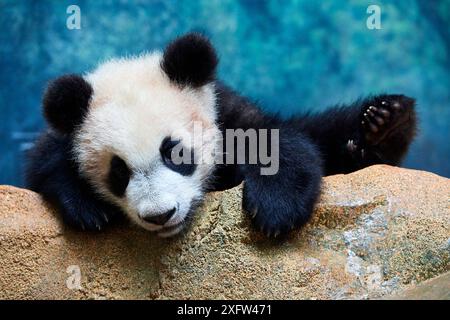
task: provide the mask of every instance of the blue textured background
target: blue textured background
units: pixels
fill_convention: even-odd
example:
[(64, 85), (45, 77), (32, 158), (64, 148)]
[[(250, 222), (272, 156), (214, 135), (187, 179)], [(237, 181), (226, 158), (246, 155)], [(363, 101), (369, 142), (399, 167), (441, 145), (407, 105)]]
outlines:
[[(178, 1), (28, 1), (0, 0), (0, 184), (22, 185), (21, 170), (24, 150), (29, 147), (34, 136), (44, 125), (40, 110), (40, 100), (47, 81), (63, 73), (82, 72), (94, 67), (97, 62), (111, 57), (137, 53), (162, 47), (173, 37), (191, 30), (203, 31), (212, 38), (221, 57), (220, 77), (243, 93), (258, 101), (267, 110), (289, 115), (303, 108), (323, 109), (330, 104), (349, 102), (361, 95), (382, 92), (400, 92), (416, 97), (421, 120), (421, 132), (404, 165), (450, 176), (450, 125), (450, 1), (273, 1), (190, 0)], [(369, 4), (379, 4), (382, 10), (382, 30), (367, 30), (366, 25), (366, 9)], [(66, 7), (71, 4), (79, 5), (82, 13), (81, 30), (67, 30), (66, 25)]]

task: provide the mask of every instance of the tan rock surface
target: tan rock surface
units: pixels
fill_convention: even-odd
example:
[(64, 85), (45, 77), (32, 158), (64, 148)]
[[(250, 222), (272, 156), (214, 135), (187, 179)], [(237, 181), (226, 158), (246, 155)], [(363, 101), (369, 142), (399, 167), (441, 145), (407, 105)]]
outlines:
[(395, 295), (386, 297), (386, 299), (403, 300), (450, 300), (450, 271), (444, 274), (423, 282), (416, 285), (410, 286), (406, 289), (395, 294)]
[[(134, 298), (141, 299), (158, 298), (162, 299), (179, 298), (220, 298), (243, 299), (249, 298), (318, 299), (379, 298), (392, 295), (423, 281), (440, 275), (450, 270), (450, 180), (430, 173), (384, 166), (374, 166), (348, 175), (338, 175), (325, 178), (322, 196), (310, 223), (283, 243), (266, 240), (250, 228), (248, 220), (240, 210), (241, 187), (210, 195), (187, 233), (175, 239), (160, 239), (143, 230), (128, 226), (116, 227), (102, 233), (84, 233), (71, 231), (62, 226), (56, 214), (34, 192), (7, 186), (0, 187), (0, 298), (76, 299), (80, 298), (107, 299)], [(73, 288), (74, 281), (79, 269), (81, 277), (81, 288)], [(442, 277), (439, 283), (449, 281), (448, 277)]]

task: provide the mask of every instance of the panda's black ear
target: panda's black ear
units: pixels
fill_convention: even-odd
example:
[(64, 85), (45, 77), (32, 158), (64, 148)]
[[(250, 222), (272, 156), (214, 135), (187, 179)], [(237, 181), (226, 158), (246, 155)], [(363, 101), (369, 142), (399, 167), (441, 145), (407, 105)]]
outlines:
[(191, 86), (195, 88), (202, 86), (214, 80), (215, 76), (216, 67), (218, 63), (218, 59), (215, 50), (209, 40), (200, 34), (196, 33), (190, 33), (176, 39), (167, 46), (164, 53), (162, 64), (162, 68), (168, 76), (170, 80), (182, 86)]
[(43, 109), (44, 115), (50, 125), (55, 129), (63, 133), (71, 133), (77, 125), (81, 124), (82, 120), (88, 109), (93, 90), (90, 84), (79, 75), (70, 74), (62, 76), (49, 83), (43, 98)]

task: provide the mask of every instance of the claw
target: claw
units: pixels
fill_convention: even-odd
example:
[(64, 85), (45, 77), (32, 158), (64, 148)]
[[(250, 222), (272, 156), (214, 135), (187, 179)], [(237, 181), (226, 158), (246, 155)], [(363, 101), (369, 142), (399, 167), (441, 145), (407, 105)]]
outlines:
[(382, 101), (381, 103), (382, 105), (386, 105), (389, 104), (385, 101)]
[(274, 234), (274, 238), (276, 238), (280, 235), (280, 231), (278, 229)]
[(347, 147), (347, 148), (350, 152), (354, 152), (357, 148), (357, 147), (353, 140), (348, 140)]
[(361, 149), (361, 157), (364, 158), (365, 154), (365, 153), (364, 149)]

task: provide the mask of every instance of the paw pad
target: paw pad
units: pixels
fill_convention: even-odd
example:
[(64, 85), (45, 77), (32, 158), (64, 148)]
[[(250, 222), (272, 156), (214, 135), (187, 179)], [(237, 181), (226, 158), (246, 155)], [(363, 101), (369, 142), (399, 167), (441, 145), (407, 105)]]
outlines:
[(371, 105), (364, 111), (363, 116), (362, 125), (372, 132), (377, 133), (381, 128), (384, 125), (389, 121), (391, 114), (392, 113), (388, 110), (389, 104), (387, 101), (381, 101), (380, 106), (377, 107), (373, 105)]
[(361, 124), (364, 130), (366, 142), (370, 144), (374, 144), (378, 143), (386, 137), (391, 132), (396, 129), (398, 125), (408, 120), (409, 114), (413, 110), (414, 100), (400, 95), (384, 95), (375, 98), (371, 101), (363, 108), (361, 116)]

